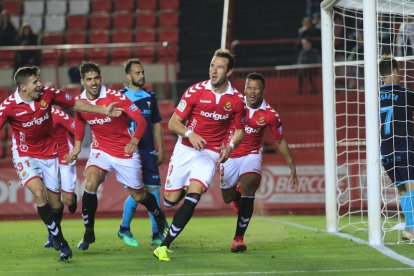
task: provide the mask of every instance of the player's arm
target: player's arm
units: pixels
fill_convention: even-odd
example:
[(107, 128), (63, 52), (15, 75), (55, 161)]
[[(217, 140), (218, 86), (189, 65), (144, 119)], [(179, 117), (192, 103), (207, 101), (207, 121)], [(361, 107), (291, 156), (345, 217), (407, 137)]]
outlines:
[(75, 119), (75, 129), (74, 133), (75, 135), (75, 140), (73, 149), (66, 156), (65, 154), (64, 160), (67, 162), (71, 162), (77, 159), (78, 156), (81, 151), (81, 147), (82, 143), (85, 133), (85, 123), (82, 119), (80, 114), (76, 112)]
[(195, 149), (200, 150), (204, 149), (204, 145), (207, 144), (206, 140), (196, 133), (191, 130), (186, 128), (184, 124), (184, 119), (180, 117), (175, 113), (174, 113), (170, 119), (169, 121), (168, 128), (176, 134), (189, 139), (190, 142)]
[[(138, 150), (138, 144), (140, 140), (143, 136), (145, 132), (147, 124), (145, 119), (142, 115), (141, 112), (136, 105), (129, 100), (130, 99), (125, 99), (125, 101), (123, 101), (122, 106), (125, 107), (124, 109), (127, 114), (136, 124), (136, 128), (129, 143), (125, 146), (125, 152), (130, 154)], [(125, 106), (128, 105), (129, 107)]]
[(244, 129), (236, 129), (233, 137), (229, 144), (222, 147), (221, 154), (220, 158), (215, 162), (220, 163), (224, 163), (228, 158), (230, 154), (234, 149), (236, 147), (241, 143), (245, 135), (245, 133)]
[(154, 139), (157, 149), (158, 153), (157, 158), (158, 156), (158, 165), (160, 165), (164, 160), (164, 149), (163, 138), (163, 133), (161, 123), (158, 122), (158, 123), (153, 124), (153, 127)]
[(298, 184), (298, 180), (297, 176), (296, 167), (292, 157), (290, 151), (288, 144), (285, 140), (286, 139), (282, 139), (280, 140), (276, 140), (275, 144), (277, 149), (281, 154), (284, 160), (289, 167), (290, 169), (290, 184), (292, 188), (296, 188)]
[(76, 99), (73, 108), (74, 111), (93, 113), (94, 113), (106, 115), (112, 117), (119, 117), (122, 113), (123, 109), (121, 108), (116, 107), (117, 103), (118, 102), (113, 102), (108, 105), (109, 106), (102, 107), (90, 104), (82, 100), (78, 99)]

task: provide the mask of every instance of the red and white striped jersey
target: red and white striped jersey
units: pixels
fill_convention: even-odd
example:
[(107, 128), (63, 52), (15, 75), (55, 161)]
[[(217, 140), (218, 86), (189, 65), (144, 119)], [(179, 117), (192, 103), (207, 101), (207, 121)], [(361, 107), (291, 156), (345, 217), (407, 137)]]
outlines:
[[(263, 141), (264, 131), (266, 127), (269, 127), (272, 132), (273, 136), (276, 140), (280, 140), (284, 138), (282, 123), (278, 113), (270, 106), (263, 100), (261, 106), (257, 109), (246, 107), (246, 118), (245, 131), (246, 133), (244, 138), (237, 148), (234, 149), (230, 155), (231, 158), (235, 158), (243, 156), (250, 154), (259, 154), (263, 146)], [(235, 131), (230, 131), (233, 133)]]
[(65, 112), (56, 106), (52, 106), (52, 111), (53, 131), (54, 138), (57, 144), (57, 151), (59, 159), (59, 162), (62, 162), (65, 155), (69, 153), (69, 151), (73, 146), (73, 140), (71, 135), (74, 135), (75, 127), (75, 120), (71, 117)]
[[(175, 112), (181, 119), (187, 119), (186, 127), (199, 135), (207, 141), (205, 148), (219, 153), (221, 147), (224, 143), (229, 129), (230, 123), (233, 120), (236, 129), (243, 129), (244, 125), (244, 117), (245, 113), (242, 95), (236, 89), (231, 86), (230, 81), (226, 93), (219, 94), (212, 91), (211, 81), (207, 81), (201, 82), (189, 87), (185, 92), (175, 110)], [(192, 147), (190, 140), (184, 138), (181, 144)]]
[(18, 89), (0, 104), (0, 128), (8, 121), (12, 127), (13, 133), (13, 150), (21, 157), (25, 156), (43, 159), (47, 159), (56, 156), (56, 143), (53, 137), (53, 125), (51, 112), (52, 104), (70, 108), (74, 106), (75, 102), (73, 98), (68, 94), (54, 88), (45, 86), (38, 100), (26, 102), (19, 96)]
[[(92, 136), (92, 141), (91, 148), (94, 149), (100, 150), (114, 157), (127, 159), (132, 157), (132, 154), (127, 154), (125, 151), (125, 146), (131, 141), (131, 134), (129, 131), (128, 116), (133, 120), (137, 122), (137, 129), (136, 134), (140, 130), (145, 129), (146, 125), (145, 120), (137, 106), (124, 95), (117, 91), (109, 89), (102, 85), (101, 88), (99, 97), (92, 101), (88, 100), (85, 89), (78, 98), (97, 106), (106, 106), (113, 102), (118, 102), (117, 107), (122, 108), (124, 111), (120, 117), (110, 117), (106, 115), (97, 114), (82, 112), (76, 112), (75, 123), (75, 140), (82, 140), (84, 136), (84, 130), (85, 124), (89, 124)], [(142, 133), (138, 139), (142, 138), (143, 130)]]

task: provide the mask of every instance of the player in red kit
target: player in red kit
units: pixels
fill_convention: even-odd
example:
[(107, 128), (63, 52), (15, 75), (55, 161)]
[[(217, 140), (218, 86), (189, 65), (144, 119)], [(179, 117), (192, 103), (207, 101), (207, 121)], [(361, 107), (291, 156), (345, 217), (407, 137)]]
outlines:
[(31, 191), (34, 197), (38, 213), (52, 237), (53, 247), (57, 250), (61, 250), (60, 259), (65, 261), (72, 257), (72, 252), (62, 233), (61, 224), (63, 207), (60, 196), (60, 186), (58, 176), (57, 146), (53, 134), (53, 125), (51, 112), (52, 104), (58, 105), (80, 111), (91, 112), (116, 116), (121, 114), (120, 110), (114, 108), (116, 102), (106, 107), (98, 107), (74, 99), (68, 94), (54, 88), (45, 86), (41, 82), (39, 76), (39, 67), (22, 67), (17, 70), (14, 76), (14, 82), (18, 89), (0, 104), (0, 128), (8, 121), (13, 131), (12, 143), (13, 157), (13, 163), (22, 184)]
[[(86, 166), (86, 179), (85, 188), (82, 199), (82, 216), (85, 227), (84, 237), (77, 246), (81, 250), (87, 250), (90, 244), (95, 242), (94, 223), (98, 202), (96, 193), (99, 186), (105, 179), (108, 172), (115, 171), (117, 180), (127, 186), (131, 197), (146, 207), (148, 211), (153, 215), (161, 234), (167, 224), (164, 214), (159, 207), (154, 196), (146, 191), (142, 178), (141, 162), (137, 150), (138, 144), (146, 128), (146, 122), (137, 106), (120, 92), (106, 88), (101, 81), (101, 72), (99, 66), (91, 62), (83, 62), (80, 67), (81, 81), (85, 89), (79, 97), (80, 100), (99, 106), (106, 106), (113, 102), (118, 102), (118, 106), (124, 110), (123, 114), (117, 118), (82, 112), (76, 112), (75, 129), (75, 145), (73, 151), (66, 157), (67, 161), (74, 160), (81, 150), (81, 144), (84, 134), (84, 125), (89, 124), (92, 135), (92, 140), (90, 156)], [(130, 134), (128, 117), (135, 121), (137, 126), (135, 132)]]
[[(243, 140), (235, 150), (230, 155), (229, 159), (225, 162), (221, 164), (221, 186), (223, 199), (227, 203), (234, 201), (238, 207), (238, 215), (236, 227), (236, 232), (231, 249), (232, 252), (240, 252), (245, 251), (247, 247), (243, 240), (244, 235), (253, 213), (255, 194), (261, 182), (263, 137), (265, 128), (269, 127), (275, 140), (276, 147), (282, 155), (284, 160), (290, 169), (290, 186), (296, 189), (298, 182), (295, 165), (290, 152), (289, 147), (284, 138), (282, 123), (278, 114), (272, 107), (268, 105), (263, 97), (265, 85), (265, 79), (260, 73), (251, 73), (246, 77), (245, 90), (246, 114), (245, 136)], [(236, 189), (237, 182), (240, 182), (241, 192)]]
[[(231, 84), (228, 79), (234, 66), (234, 57), (228, 50), (218, 49), (214, 54), (210, 63), (209, 72), (209, 80), (190, 86), (183, 95), (169, 122), (169, 129), (181, 136), (177, 142), (169, 164), (168, 174), (165, 185), (164, 203), (167, 207), (176, 205), (184, 193), (184, 188), (189, 187), (184, 202), (175, 214), (167, 235), (164, 241), (152, 254), (161, 261), (170, 261), (168, 254), (171, 243), (182, 231), (191, 218), (195, 208), (202, 195), (211, 186), (217, 164), (226, 160), (231, 152), (241, 141), (244, 135), (244, 117), (245, 111), (242, 96)], [(233, 139), (229, 145), (223, 146), (231, 121), (234, 121), (236, 130)]]

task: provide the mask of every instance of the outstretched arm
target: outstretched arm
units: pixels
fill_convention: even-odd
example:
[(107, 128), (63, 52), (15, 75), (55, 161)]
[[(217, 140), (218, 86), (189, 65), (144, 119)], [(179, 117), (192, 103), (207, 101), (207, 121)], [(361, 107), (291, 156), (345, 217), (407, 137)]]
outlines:
[(298, 184), (298, 180), (297, 176), (296, 167), (292, 158), (288, 144), (284, 139), (280, 140), (276, 140), (276, 146), (277, 150), (281, 153), (283, 158), (290, 169), (290, 175), (291, 175), (289, 183), (292, 188), (296, 189)]
[(84, 101), (80, 100), (75, 100), (75, 105), (73, 106), (73, 110), (76, 111), (94, 113), (106, 115), (112, 117), (119, 117), (122, 113), (123, 109), (115, 107), (117, 104), (117, 102), (113, 102), (108, 105), (109, 106), (102, 107), (90, 104)]

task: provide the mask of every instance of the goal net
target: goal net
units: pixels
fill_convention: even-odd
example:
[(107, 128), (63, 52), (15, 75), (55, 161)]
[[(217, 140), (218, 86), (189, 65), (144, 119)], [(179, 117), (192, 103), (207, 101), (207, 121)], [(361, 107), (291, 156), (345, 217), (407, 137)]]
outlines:
[[(372, 236), (378, 235), (381, 243), (402, 243), (401, 235), (404, 228), (404, 217), (400, 209), (398, 191), (381, 164), (380, 151), (380, 114), (378, 90), (381, 84), (378, 74), (378, 61), (385, 55), (391, 55), (398, 61), (401, 74), (402, 85), (410, 89), (414, 89), (414, 2), (407, 0), (364, 0), (345, 0), (335, 1), (325, 0), (322, 4), (322, 31), (324, 87), (324, 115), (325, 147), (327, 223), (328, 231), (340, 231), (349, 233), (366, 232), (371, 240)], [(368, 5), (374, 7), (372, 16), (366, 12), (372, 9), (367, 9)], [(375, 190), (380, 186), (378, 197)]]

